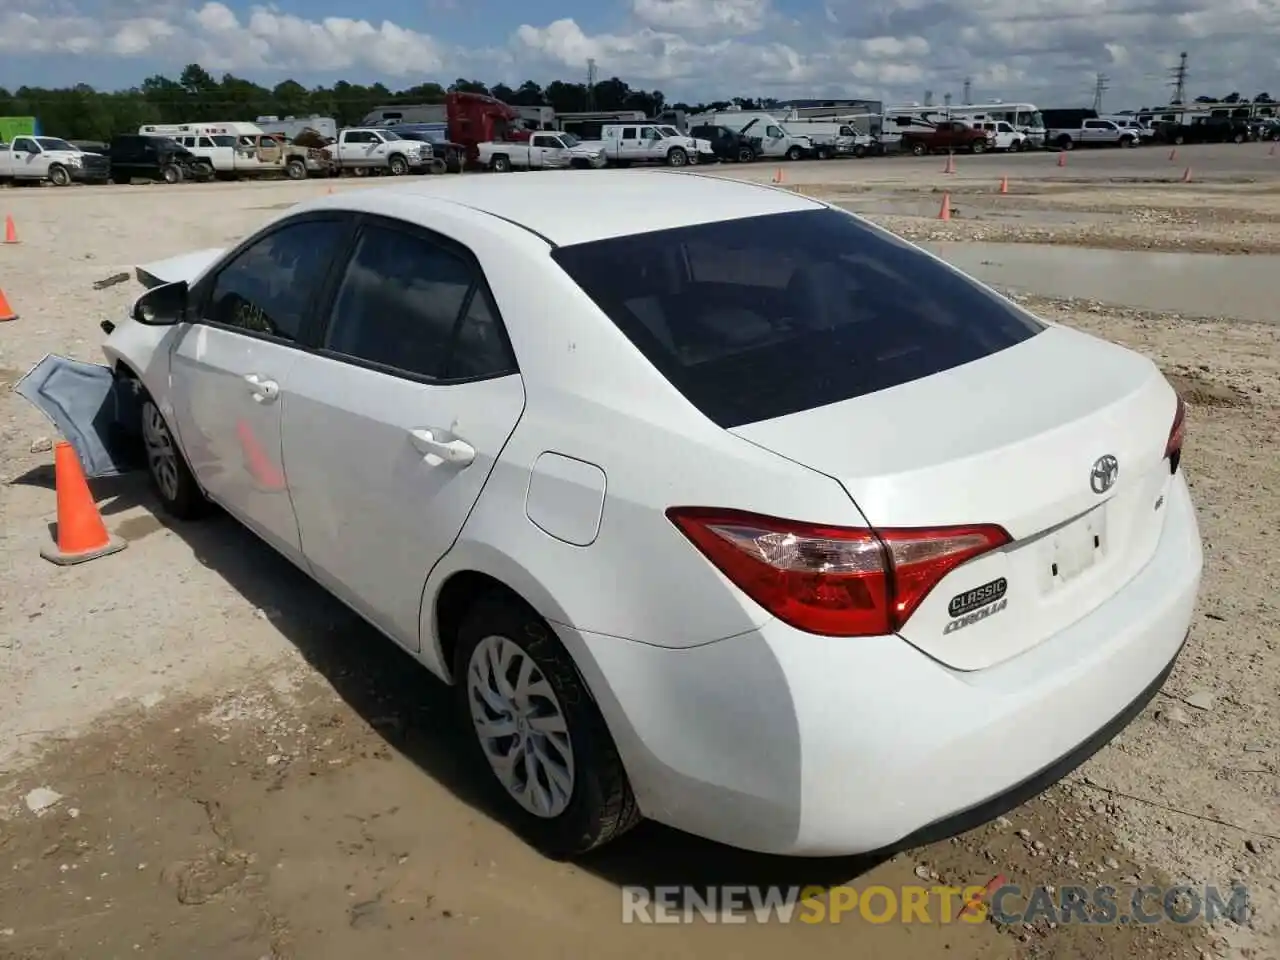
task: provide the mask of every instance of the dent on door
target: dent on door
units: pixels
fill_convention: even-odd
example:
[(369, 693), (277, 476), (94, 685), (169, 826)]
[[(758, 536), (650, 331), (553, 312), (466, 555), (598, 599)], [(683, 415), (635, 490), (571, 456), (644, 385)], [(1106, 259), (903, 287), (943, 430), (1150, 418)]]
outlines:
[(138, 392), (134, 381), (116, 377), (108, 367), (55, 355), (47, 355), (15, 384), (14, 390), (43, 413), (77, 452), (87, 478), (115, 476), (139, 469), (146, 464), (140, 441)]

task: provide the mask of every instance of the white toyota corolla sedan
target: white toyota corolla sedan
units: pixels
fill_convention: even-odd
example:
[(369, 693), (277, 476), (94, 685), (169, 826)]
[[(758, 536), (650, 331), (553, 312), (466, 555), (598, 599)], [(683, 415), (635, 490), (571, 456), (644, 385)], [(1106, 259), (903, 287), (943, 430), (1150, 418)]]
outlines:
[(1197, 520), (1181, 470), (1184, 407), (1153, 362), (1127, 349), (1041, 320), (927, 253), (846, 212), (782, 189), (680, 173), (567, 173), (425, 180), (327, 197), (294, 207), (229, 251), (205, 251), (140, 268), (155, 283), (104, 344), (117, 376), (137, 383), (150, 476), (166, 510), (187, 519), (216, 502), (451, 684), (476, 751), (522, 835), (553, 856), (573, 856), (618, 837), (643, 816), (737, 847), (782, 854), (834, 855), (884, 848), (989, 809), (1106, 741), (1162, 684), (1187, 636), (1203, 566)]

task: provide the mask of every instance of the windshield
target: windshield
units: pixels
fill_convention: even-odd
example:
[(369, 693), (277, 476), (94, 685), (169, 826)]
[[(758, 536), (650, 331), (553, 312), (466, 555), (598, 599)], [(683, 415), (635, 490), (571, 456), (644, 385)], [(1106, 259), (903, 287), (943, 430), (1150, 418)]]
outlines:
[(63, 151), (80, 152), (79, 149), (68, 142), (59, 138), (47, 137), (38, 137), (34, 140), (45, 150), (52, 151)]
[(561, 140), (565, 143), (566, 146), (571, 148), (581, 144), (583, 141), (573, 134), (561, 132), (559, 135)]
[(382, 130), (380, 132), (384, 140), (389, 141), (396, 141), (404, 139), (396, 132), (388, 130)]
[(682, 136), (674, 126), (665, 125), (658, 128), (667, 137), (677, 137)]
[(551, 256), (647, 358), (700, 412), (724, 428), (767, 420), (896, 386), (977, 360), (1028, 339), (1045, 328), (1020, 308), (913, 246), (842, 211), (827, 209), (736, 219), (560, 247)]
[(1042, 113), (1038, 111), (1033, 111), (1030, 115), (1027, 125), (1033, 129), (1043, 129), (1045, 125)]

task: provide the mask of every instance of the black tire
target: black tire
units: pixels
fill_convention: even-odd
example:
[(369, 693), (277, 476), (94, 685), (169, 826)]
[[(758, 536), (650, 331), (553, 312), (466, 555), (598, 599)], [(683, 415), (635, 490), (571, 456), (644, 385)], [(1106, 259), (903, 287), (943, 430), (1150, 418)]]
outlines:
[(500, 173), (510, 172), (512, 169), (511, 160), (505, 155), (497, 155), (492, 158), (490, 166), (493, 171)]
[(673, 147), (668, 153), (666, 159), (667, 164), (672, 167), (683, 167), (688, 165), (689, 158), (687, 153), (683, 148), (677, 147)]
[(59, 164), (55, 164), (50, 166), (48, 173), (49, 180), (54, 186), (63, 187), (70, 185), (72, 181), (69, 171), (63, 166)]
[(308, 173), (305, 162), (299, 159), (292, 159), (286, 165), (285, 172), (288, 179), (298, 181), (307, 179)]
[(1075, 145), (1073, 139), (1069, 136), (1064, 135), (1058, 139), (1058, 144), (1061, 149), (1065, 151), (1069, 151), (1073, 150)]
[(754, 151), (745, 146), (738, 149), (737, 160), (740, 163), (746, 163), (753, 162), (755, 158)]
[(857, 144), (854, 148), (853, 154), (855, 158), (862, 159), (866, 157), (868, 152), (867, 147), (862, 144)]
[(1173, 137), (1173, 143), (1176, 145), (1183, 145), (1185, 142), (1185, 137), (1180, 134)]
[(407, 160), (402, 156), (397, 154), (390, 157), (388, 163), (388, 169), (392, 176), (405, 176), (409, 171), (409, 166)]
[(789, 161), (795, 162), (803, 158), (804, 151), (798, 146), (793, 146), (786, 151), (785, 158)]
[(183, 175), (181, 168), (174, 164), (167, 164), (160, 171), (162, 180), (167, 184), (176, 184), (182, 181)]
[(984, 153), (986, 149), (986, 144), (979, 141), (976, 141), (971, 144), (971, 152), (976, 155)]
[[(198, 485), (163, 415), (153, 400), (143, 392), (140, 406), (144, 449), (146, 453), (148, 476), (151, 488), (166, 513), (180, 520), (195, 520), (211, 511), (212, 506)], [(172, 474), (159, 466), (160, 458), (157, 440), (165, 439), (171, 452)]]
[(913, 156), (920, 157), (924, 156), (927, 152), (927, 147), (922, 141), (916, 141), (911, 144), (911, 152)]
[[(458, 633), (454, 668), (456, 701), (472, 756), (501, 803), (504, 814), (514, 829), (534, 847), (553, 859), (567, 859), (588, 852), (621, 836), (642, 818), (614, 742), (597, 707), (575, 665), (551, 629), (535, 613), (499, 591), (479, 598), (465, 614)], [(557, 817), (540, 817), (524, 809), (494, 774), (475, 729), (468, 676), (471, 659), (482, 641), (491, 637), (500, 637), (515, 644), (536, 666), (550, 686), (566, 722), (569, 748), (573, 758), (574, 776), (567, 806)]]
[(118, 185), (126, 185), (131, 183), (131, 177), (126, 174), (113, 173), (111, 176), (111, 183)]
[(825, 147), (820, 147), (817, 152), (817, 159), (826, 161), (832, 158), (832, 154), (829, 148)]

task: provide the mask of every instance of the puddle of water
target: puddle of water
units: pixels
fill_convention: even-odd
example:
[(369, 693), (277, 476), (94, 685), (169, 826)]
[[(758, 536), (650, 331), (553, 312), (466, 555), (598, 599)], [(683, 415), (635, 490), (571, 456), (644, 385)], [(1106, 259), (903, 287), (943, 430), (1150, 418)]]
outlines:
[(1274, 281), (1280, 268), (1280, 255), (1241, 256), (1110, 250), (1048, 245), (942, 241), (919, 244), (943, 259), (991, 285), (1053, 298), (1085, 298), (1137, 309), (1197, 316), (1222, 316), (1260, 322), (1277, 322)]

